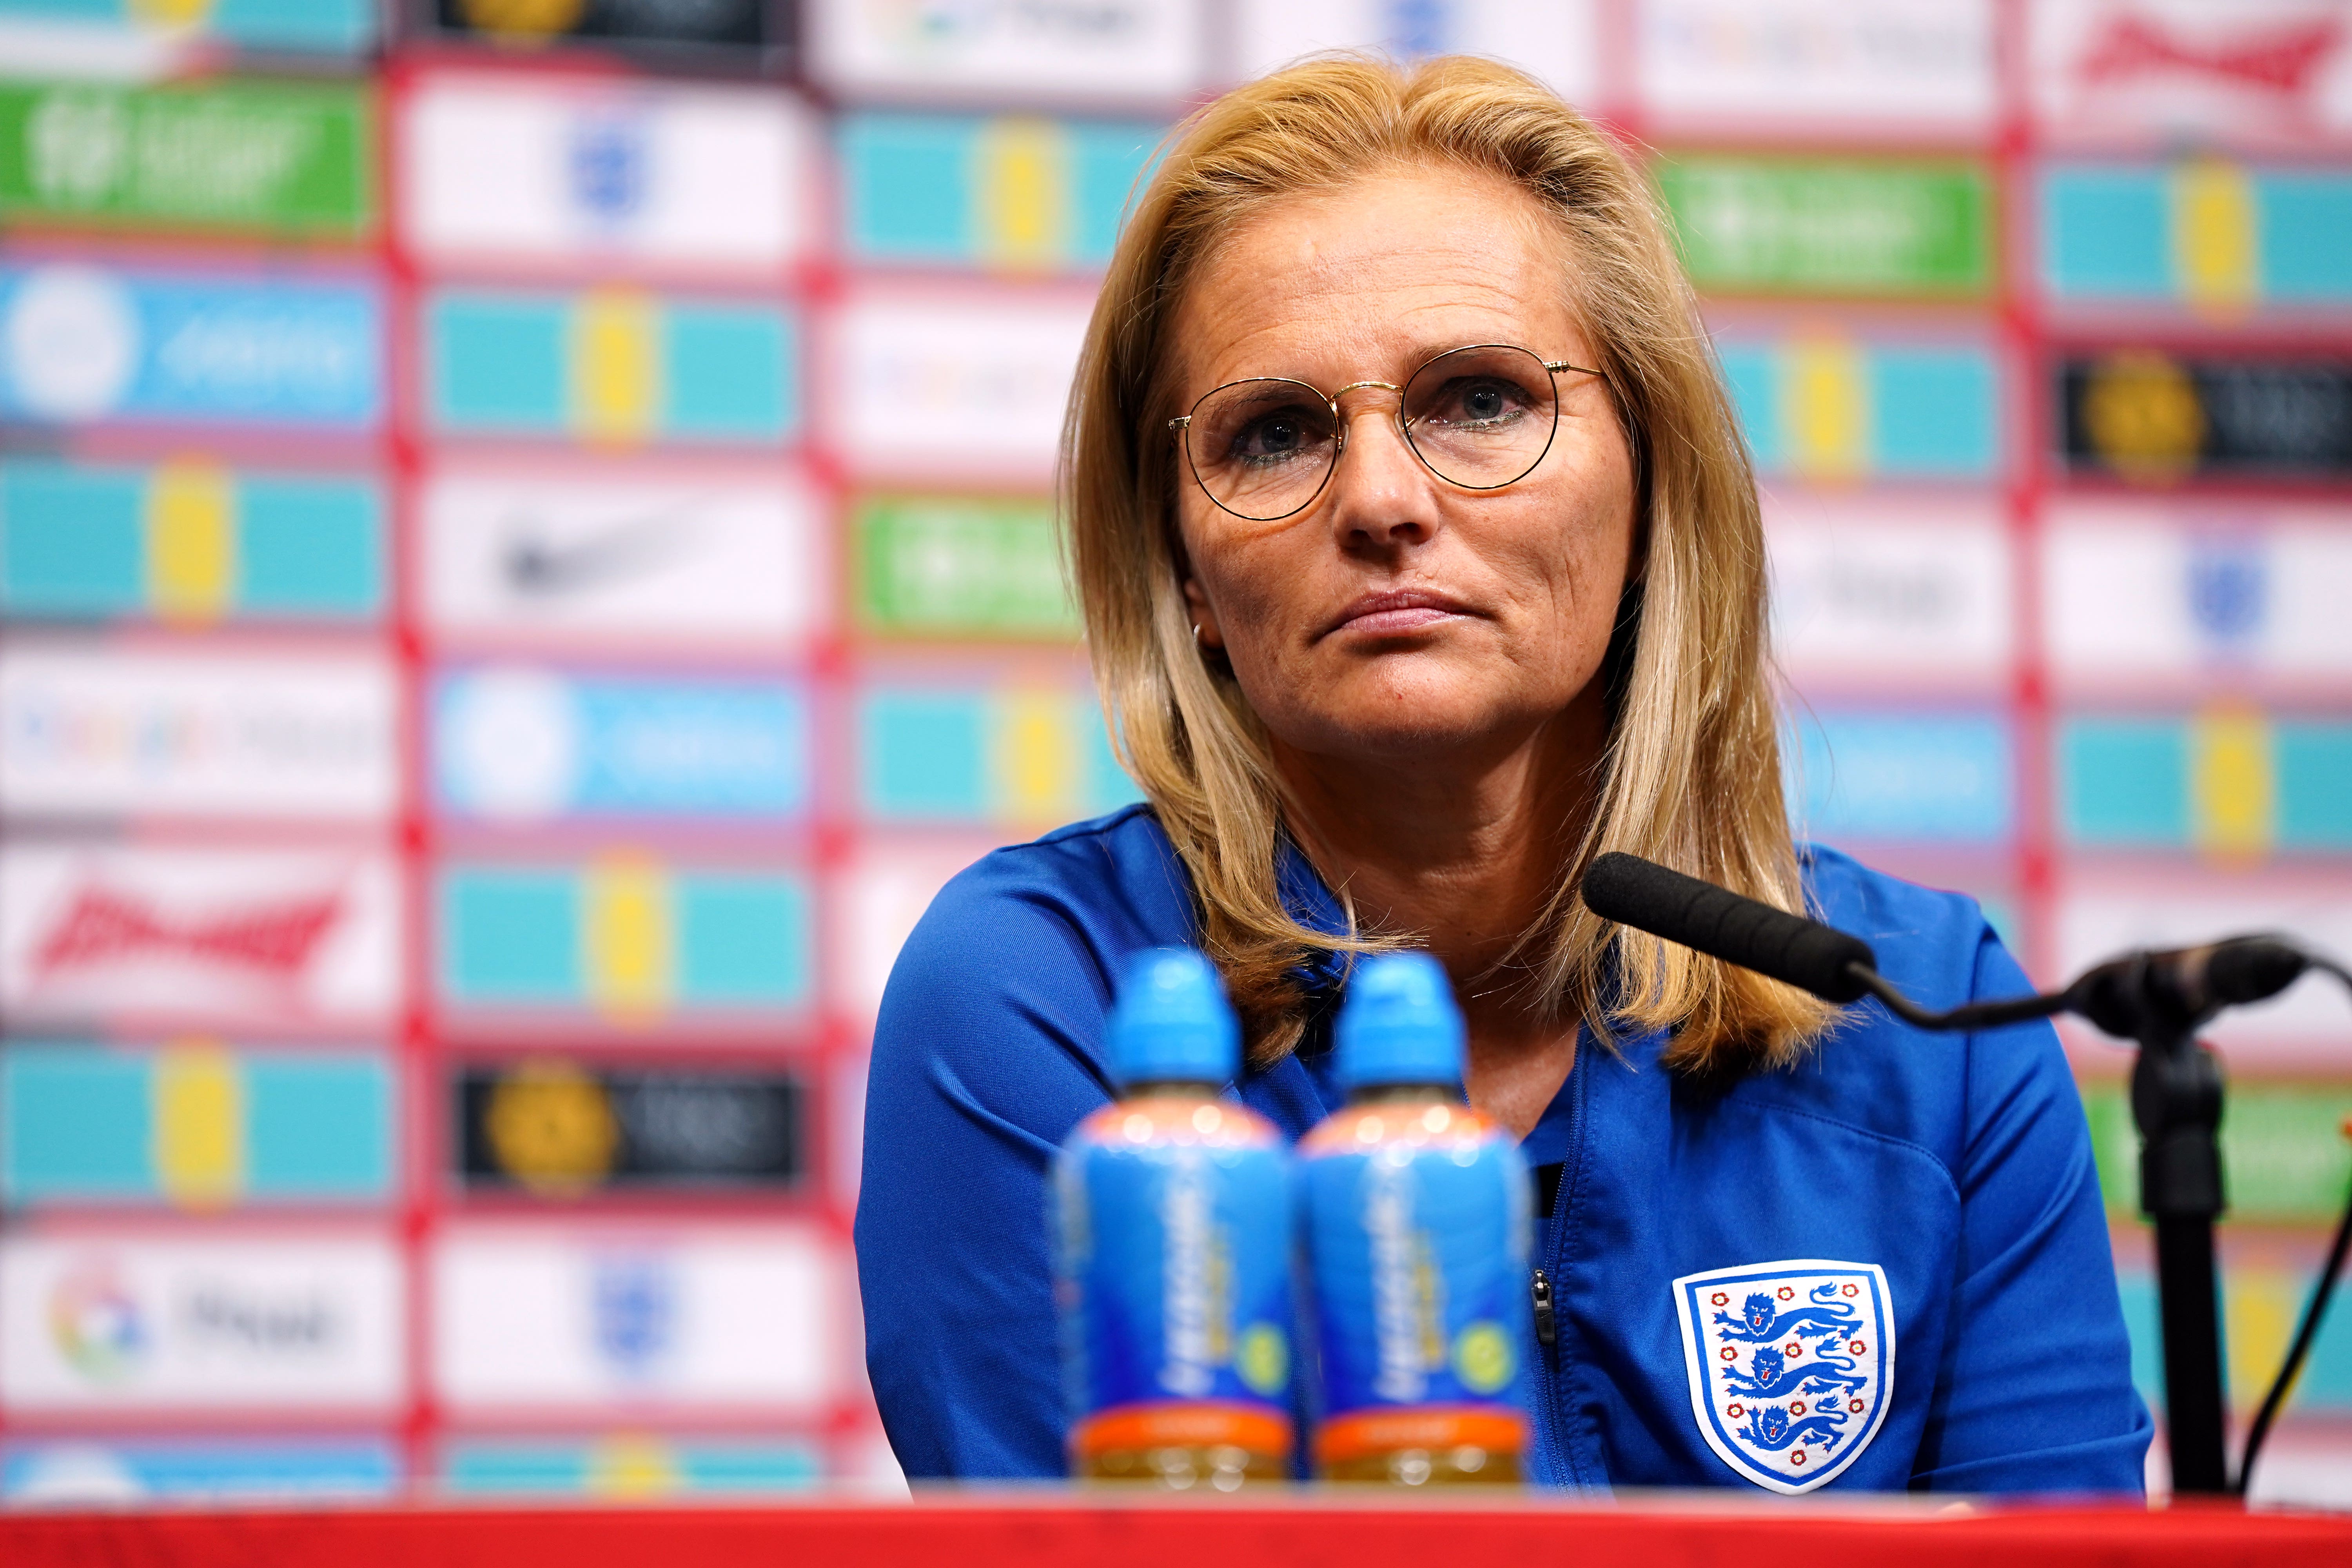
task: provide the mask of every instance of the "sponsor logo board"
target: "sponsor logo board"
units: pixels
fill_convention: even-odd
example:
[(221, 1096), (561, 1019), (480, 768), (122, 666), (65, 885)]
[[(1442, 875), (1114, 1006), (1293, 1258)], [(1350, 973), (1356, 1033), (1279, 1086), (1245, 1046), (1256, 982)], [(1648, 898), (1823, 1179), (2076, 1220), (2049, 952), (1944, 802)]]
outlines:
[(1141, 796), (1113, 754), (1102, 712), (1091, 691), (1061, 683), (983, 689), (892, 683), (873, 685), (860, 694), (857, 705), (860, 802), (869, 817), (885, 822), (1045, 827), (1108, 812)]
[(2066, 684), (2175, 679), (2195, 674), (2338, 682), (2352, 678), (2352, 620), (2341, 612), (2352, 596), (2352, 516), (2334, 510), (2214, 500), (2154, 503), (2081, 499), (2053, 501), (2042, 533), (2043, 642), (2053, 673)]
[(1643, 109), (1663, 121), (1689, 123), (1842, 123), (1867, 127), (1871, 132), (1990, 133), (1999, 107), (1993, 6), (1989, 0), (1648, 0), (1634, 10), (1634, 80)]
[(1764, 498), (1772, 576), (1776, 654), (1800, 689), (1904, 683), (1981, 685), (2006, 679), (2014, 651), (2012, 553), (2000, 511), (1991, 503), (1843, 496), (1783, 489)]
[(1596, 0), (1559, 0), (1539, 6), (1514, 5), (1507, 0), (1429, 0), (1402, 5), (1390, 0), (1241, 0), (1234, 21), (1237, 77), (1251, 79), (1307, 55), (1333, 49), (1370, 49), (1403, 61), (1462, 52), (1498, 58), (1535, 75), (1571, 103), (1593, 98), (1599, 80)]
[(572, 1436), (532, 1439), (469, 1438), (450, 1442), (443, 1450), (440, 1486), (449, 1493), (486, 1497), (584, 1497), (625, 1500), (684, 1497), (761, 1496), (806, 1490), (824, 1479), (824, 1449), (808, 1437), (771, 1440), (687, 1437), (634, 1435), (585, 1441)]
[(828, 89), (852, 97), (924, 95), (1103, 101), (1173, 101), (1192, 93), (1208, 80), (1207, 16), (1202, 0), (1106, 0), (1083, 7), (1036, 5), (1012, 0), (814, 0), (802, 12), (812, 77)]
[(781, 8), (771, 0), (643, 0), (623, 5), (589, 5), (562, 0), (551, 4), (501, 4), (495, 0), (436, 0), (421, 8), (425, 26), (518, 52), (572, 43), (595, 45), (672, 62), (716, 53), (754, 57), (782, 43)]
[(847, 250), (858, 261), (887, 265), (950, 267), (1015, 274), (1091, 269), (1108, 263), (1125, 206), (1165, 128), (1153, 123), (870, 112), (846, 116), (838, 132)]
[(1981, 298), (1990, 289), (1993, 272), (1991, 220), (1995, 201), (1990, 168), (1976, 160), (1804, 159), (1689, 154), (1663, 159), (1655, 169), (1693, 283), (1705, 291), (1737, 294)]
[(402, 135), (407, 161), (402, 217), (408, 245), (439, 263), (528, 261), (570, 268), (590, 262), (605, 270), (619, 263), (772, 274), (806, 247), (813, 133), (793, 100), (773, 92), (722, 87), (599, 86), (523, 76), (462, 73), (427, 77), (406, 102)]
[(594, 477), (442, 470), (429, 478), (421, 500), (424, 610), (434, 629), (448, 637), (566, 644), (781, 647), (806, 634), (818, 616), (826, 584), (817, 499), (800, 481), (729, 475), (680, 477), (633, 470)]
[(2059, 829), (2070, 843), (2089, 848), (2192, 849), (2233, 859), (2257, 858), (2277, 852), (2352, 850), (2352, 724), (2338, 720), (2272, 715), (2240, 701), (2224, 701), (2191, 715), (2078, 714), (2061, 719), (2055, 737)]
[(592, 1409), (620, 1402), (635, 1407), (808, 1409), (833, 1396), (840, 1373), (840, 1264), (834, 1248), (808, 1229), (788, 1226), (625, 1231), (460, 1225), (446, 1228), (432, 1247), (433, 1377), (438, 1397), (461, 1411)]
[(452, 1089), (458, 1123), (457, 1175), (468, 1188), (520, 1190), (535, 1195), (565, 1199), (593, 1192), (649, 1190), (774, 1192), (798, 1185), (804, 1165), (803, 1089), (796, 1074), (688, 1068), (625, 1069), (584, 1066), (553, 1057), (499, 1067), (470, 1067), (455, 1072)]
[(166, 652), (17, 644), (0, 651), (0, 810), (56, 816), (184, 816), (227, 819), (300, 817), (373, 821), (391, 813), (397, 788), (394, 679), (387, 660), (365, 655), (309, 653), (299, 658), (183, 647)]
[(2179, 355), (2147, 348), (2121, 348), (2105, 353), (2064, 356), (2052, 366), (2063, 420), (2061, 457), (2069, 469), (2150, 485), (2168, 485), (2190, 477), (2298, 479), (2339, 479), (2352, 472), (2352, 363), (2340, 359), (2232, 354)]
[(320, 1235), (295, 1238), (19, 1236), (0, 1243), (0, 1397), (11, 1415), (142, 1409), (300, 1410), (388, 1407), (403, 1394), (404, 1330), (398, 1255), (389, 1240), (375, 1236)]
[(892, 637), (1015, 638), (1073, 642), (1081, 628), (1064, 578), (1052, 507), (1047, 501), (918, 496), (877, 496), (859, 502), (853, 516), (856, 613), (865, 629)]
[(434, 776), (438, 802), (452, 813), (514, 822), (572, 816), (616, 816), (773, 820), (796, 816), (805, 808), (809, 784), (809, 705), (800, 689), (773, 679), (581, 675), (510, 665), (443, 674), (436, 680), (431, 700)]
[(1801, 836), (1836, 843), (1851, 840), (1915, 844), (1994, 844), (2007, 837), (2014, 822), (2015, 765), (2009, 721), (2005, 713), (1981, 710), (1832, 710), (1808, 713), (1795, 724), (1795, 743), (1788, 748), (1789, 788)]
[(2236, 0), (2225, 6), (2189, 0), (2040, 0), (2027, 10), (2028, 86), (2034, 111), (2044, 131), (2071, 140), (2335, 143), (2352, 136), (2352, 8), (2339, 0)]
[(398, 1001), (401, 950), (397, 875), (389, 858), (377, 850), (226, 849), (19, 841), (0, 847), (0, 1005), (23, 1020), (160, 1017), (231, 1026), (357, 1026), (383, 1020)]
[(133, 88), (84, 81), (0, 81), (0, 217), (74, 222), (121, 221), (150, 227), (260, 231), (274, 235), (358, 237), (372, 227), (375, 218), (373, 92), (356, 83), (229, 79)]
[(202, 1439), (108, 1441), (58, 1440), (25, 1442), (0, 1447), (0, 1497), (26, 1506), (63, 1507), (118, 1506), (146, 1501), (300, 1501), (387, 1499), (399, 1483), (403, 1467), (392, 1442), (374, 1438), (238, 1439), (209, 1435)]
[(244, 1204), (381, 1201), (394, 1186), (394, 1104), (391, 1067), (378, 1053), (331, 1049), (254, 1050), (194, 1038), (152, 1050), (80, 1044), (15, 1043), (0, 1053), (0, 1190), (13, 1205), (55, 1203), (165, 1204), (197, 1213)]
[(431, 294), (421, 308), (426, 414), (436, 429), (449, 435), (571, 439), (617, 450), (659, 442), (774, 446), (796, 431), (799, 416), (796, 323), (787, 311), (767, 304), (667, 297), (616, 285), (572, 293), (449, 289)]
[(2339, 310), (2352, 302), (2352, 229), (2342, 215), (2352, 208), (2352, 175), (2335, 170), (2251, 166), (2218, 155), (2201, 154), (2165, 165), (2075, 163), (2045, 166), (2040, 174), (2039, 209), (2042, 283), (2063, 304), (2182, 308), (2202, 316), (2233, 321), (2257, 307)]
[(570, 1013), (593, 1016), (621, 1029), (644, 1030), (669, 1022), (767, 1021), (797, 1014), (813, 1001), (812, 913), (806, 882), (793, 871), (674, 864), (635, 850), (615, 850), (581, 864), (445, 861), (436, 873), (436, 973), (445, 1005), (474, 1015)]
[(956, 296), (861, 294), (854, 297), (839, 323), (837, 436), (859, 472), (886, 479), (940, 475), (1042, 485), (1051, 478), (1070, 384), (1092, 301), (1064, 293), (1006, 292), (990, 299), (975, 291)]
[(387, 596), (386, 501), (380, 481), (367, 475), (257, 471), (189, 456), (148, 468), (21, 457), (0, 459), (0, 611), (18, 618), (145, 618), (180, 625), (274, 620), (357, 621), (380, 616)]
[(2000, 472), (2002, 454), (1999, 365), (1990, 347), (1974, 342), (1867, 342), (1830, 328), (1766, 337), (1727, 327), (1719, 337), (1719, 358), (1758, 469), (1762, 475), (1822, 481), (1990, 479)]

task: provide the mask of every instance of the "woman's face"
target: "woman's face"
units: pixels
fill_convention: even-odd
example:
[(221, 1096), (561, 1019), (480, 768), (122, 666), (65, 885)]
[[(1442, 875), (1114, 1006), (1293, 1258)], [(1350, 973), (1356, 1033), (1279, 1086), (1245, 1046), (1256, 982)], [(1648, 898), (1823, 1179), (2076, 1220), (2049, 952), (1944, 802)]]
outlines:
[[(1279, 745), (1333, 759), (1409, 758), (1518, 741), (1570, 706), (1599, 674), (1629, 566), (1634, 531), (1632, 462), (1605, 388), (1596, 378), (1561, 372), (1557, 436), (1533, 472), (1504, 489), (1468, 491), (1435, 477), (1399, 436), (1396, 393), (1361, 389), (1340, 400), (1345, 447), (1325, 488), (1307, 509), (1275, 521), (1248, 521), (1216, 506), (1177, 457), (1177, 508), (1188, 604), (1204, 646), (1224, 649), (1241, 688)], [(1567, 304), (1572, 254), (1532, 199), (1494, 176), (1435, 168), (1373, 175), (1336, 192), (1294, 197), (1249, 220), (1203, 259), (1174, 317), (1179, 407), (1231, 381), (1287, 376), (1329, 394), (1363, 380), (1402, 384), (1430, 357), (1466, 344), (1516, 344), (1542, 360), (1593, 363)]]

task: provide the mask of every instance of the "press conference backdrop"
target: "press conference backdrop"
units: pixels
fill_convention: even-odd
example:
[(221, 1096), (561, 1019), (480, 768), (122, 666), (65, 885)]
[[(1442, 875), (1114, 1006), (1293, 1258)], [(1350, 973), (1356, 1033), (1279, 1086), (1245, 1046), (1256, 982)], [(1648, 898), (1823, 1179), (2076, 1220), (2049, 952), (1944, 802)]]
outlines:
[[(1791, 790), (1809, 832), (1905, 874), (1979, 895), (2042, 981), (2121, 946), (2275, 924), (2352, 954), (2352, 3), (2330, 0), (421, 0), (383, 16), (366, 0), (0, 0), (0, 1490), (9, 1496), (745, 1495), (891, 1473), (861, 1373), (849, 1237), (869, 1021), (898, 944), (939, 883), (986, 848), (1134, 798), (1105, 741), (1056, 568), (1046, 489), (1068, 370), (1126, 198), (1164, 128), (1200, 97), (1317, 47), (1506, 55), (1636, 140), (1676, 219), (1763, 479), (1791, 704)], [(2274, 1367), (2351, 1161), (2352, 1010), (2315, 986), (2228, 1022), (2231, 1385), (2242, 1411)], [(2074, 1036), (2144, 1387), (2156, 1389), (2153, 1299), (2116, 1049)], [(2338, 1313), (2273, 1452), (2274, 1490), (2352, 1500), (2352, 1315)]]

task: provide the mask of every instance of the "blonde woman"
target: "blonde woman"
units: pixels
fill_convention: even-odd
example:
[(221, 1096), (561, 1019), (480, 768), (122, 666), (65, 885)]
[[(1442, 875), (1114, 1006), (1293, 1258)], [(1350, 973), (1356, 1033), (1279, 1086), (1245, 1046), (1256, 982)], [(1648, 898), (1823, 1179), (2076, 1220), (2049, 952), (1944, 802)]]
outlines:
[[(1534, 1476), (1563, 1485), (2135, 1492), (2151, 1426), (2136, 1394), (2086, 1128), (2055, 1034), (2042, 1024), (1958, 1038), (1916, 1034), (1871, 1004), (1837, 1015), (1806, 996), (1595, 919), (1574, 897), (1580, 870), (1599, 852), (1626, 849), (1864, 935), (1893, 979), (1931, 1007), (2026, 988), (1976, 906), (1792, 842), (1780, 780), (1756, 486), (1706, 338), (1653, 199), (1618, 149), (1543, 88), (1502, 66), (1457, 58), (1406, 69), (1343, 58), (1302, 65), (1234, 91), (1182, 127), (1123, 232), (1083, 353), (1065, 436), (1064, 506), (1092, 658), (1121, 754), (1149, 803), (989, 856), (942, 891), (897, 962), (874, 1042), (857, 1237), (871, 1378), (892, 1444), (910, 1477), (1058, 1475), (1065, 1459), (1043, 1190), (1055, 1148), (1108, 1094), (1101, 1052), (1112, 975), (1136, 949), (1187, 942), (1215, 959), (1244, 1016), (1250, 1065), (1233, 1091), (1297, 1137), (1336, 1106), (1328, 1026), (1352, 954), (1386, 944), (1427, 946), (1452, 973), (1469, 1021), (1467, 1099), (1517, 1131), (1538, 1181), (1536, 1254), (1554, 1332), (1525, 1346), (1536, 1397)], [(1832, 1262), (1886, 1328), (1832, 1395), (1793, 1380), (1810, 1340), (1793, 1311)], [(1749, 1412), (1685, 1342), (1793, 1326)]]

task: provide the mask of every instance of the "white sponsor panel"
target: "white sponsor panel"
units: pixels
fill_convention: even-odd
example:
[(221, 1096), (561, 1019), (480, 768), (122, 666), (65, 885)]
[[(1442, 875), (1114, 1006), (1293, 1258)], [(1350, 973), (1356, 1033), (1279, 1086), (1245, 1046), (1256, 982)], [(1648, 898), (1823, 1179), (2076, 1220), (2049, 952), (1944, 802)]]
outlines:
[(1192, 92), (1208, 79), (1204, 0), (1088, 0), (1084, 4), (1039, 4), (1033, 0), (814, 0), (803, 10), (812, 75), (824, 87), (850, 96), (916, 94), (1094, 101), (1171, 101)]
[(54, 816), (178, 816), (225, 818), (382, 819), (396, 805), (395, 680), (387, 659), (348, 652), (224, 653), (188, 644), (168, 649), (18, 645), (0, 649), (0, 810)]
[(562, 644), (784, 647), (811, 631), (831, 586), (818, 497), (801, 480), (714, 474), (687, 477), (632, 469), (601, 475), (575, 468), (564, 475), (442, 469), (428, 478), (420, 500), (424, 614), (434, 631), (447, 637)]
[(1772, 573), (1776, 654), (1799, 687), (1872, 687), (1895, 682), (1985, 684), (2008, 676), (2014, 643), (2012, 554), (1999, 510), (1990, 504), (1850, 497), (1769, 495), (1766, 501), (1767, 538)]
[(841, 317), (835, 373), (840, 438), (859, 472), (881, 478), (945, 477), (1041, 484), (1050, 479), (1073, 374), (1093, 303), (1084, 295), (1010, 291), (940, 296), (870, 292), (856, 297)]
[(1873, 132), (1988, 132), (1999, 107), (1991, 0), (1644, 0), (1635, 8), (1635, 80), (1643, 109), (1664, 122), (1846, 122)]
[(847, 969), (843, 990), (850, 1004), (862, 1016), (871, 1017), (877, 1010), (899, 951), (940, 889), (960, 871), (977, 861), (992, 845), (954, 845), (900, 844), (869, 850), (850, 868), (845, 893), (846, 939), (841, 945)]
[(10, 1415), (118, 1410), (359, 1410), (391, 1406), (403, 1396), (404, 1329), (399, 1258), (390, 1240), (382, 1237), (17, 1237), (0, 1244), (0, 1398)]
[(2201, 674), (2256, 674), (2285, 680), (2345, 681), (2352, 670), (2352, 514), (2341, 509), (2290, 508), (2225, 502), (2159, 504), (2079, 500), (2053, 506), (2042, 547), (2044, 642), (2052, 669), (2061, 683), (2079, 686), (2179, 679)]
[(2073, 141), (2158, 142), (2216, 137), (2242, 143), (2340, 142), (2352, 137), (2352, 0), (2038, 0), (2027, 8), (2029, 89), (2035, 115), (2046, 132)]
[(805, 1227), (790, 1226), (591, 1231), (486, 1225), (452, 1227), (434, 1246), (434, 1377), (438, 1396), (457, 1409), (481, 1411), (643, 1406), (806, 1408), (832, 1398), (839, 1384), (836, 1363), (848, 1348), (840, 1332), (839, 1272), (835, 1249)]
[(596, 82), (518, 74), (483, 75), (467, 72), (425, 78), (409, 99), (402, 132), (406, 157), (402, 210), (407, 241), (417, 253), (439, 262), (513, 260), (571, 266), (632, 261), (705, 269), (773, 271), (807, 245), (812, 132), (796, 100), (761, 88), (656, 86), (635, 80)]
[(0, 848), (0, 1005), (19, 1019), (149, 1018), (248, 1026), (360, 1025), (382, 1021), (399, 1001), (401, 941), (398, 876), (388, 855), (375, 849), (236, 849), (19, 842)]
[(1549, 0), (1535, 6), (1507, 0), (1429, 0), (1404, 5), (1393, 0), (1241, 0), (1234, 22), (1236, 77), (1251, 79), (1316, 51), (1365, 47), (1402, 58), (1464, 53), (1500, 58), (1538, 77), (1571, 102), (1586, 103), (1597, 89), (1597, 0)]
[[(2058, 973), (2042, 978), (2059, 984), (2091, 966), (2134, 950), (2183, 948), (2248, 931), (2283, 932), (2326, 954), (2352, 955), (2352, 899), (2342, 887), (2293, 881), (2189, 877), (2149, 886), (2136, 882), (2090, 885), (2063, 890), (2057, 912)], [(2229, 1011), (2198, 1032), (2242, 1061), (2341, 1066), (2347, 1034), (2342, 989), (2315, 973), (2274, 1000)], [(2069, 1036), (2084, 1042), (2107, 1039), (2086, 1025), (2068, 1023)]]

